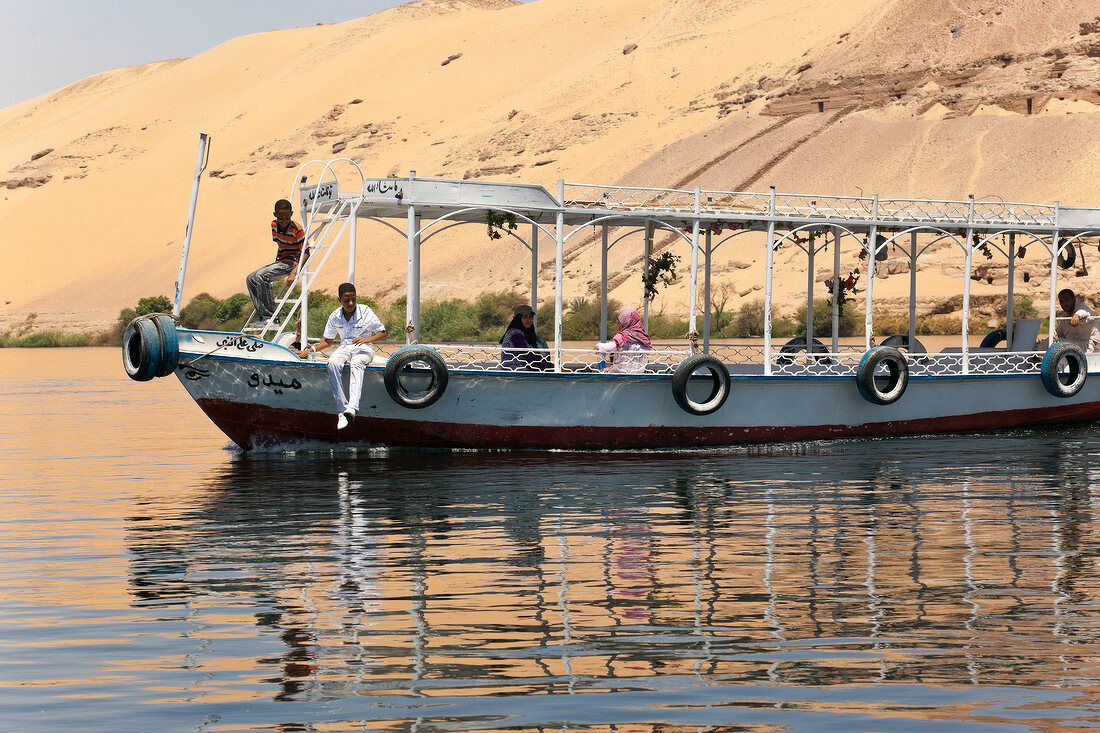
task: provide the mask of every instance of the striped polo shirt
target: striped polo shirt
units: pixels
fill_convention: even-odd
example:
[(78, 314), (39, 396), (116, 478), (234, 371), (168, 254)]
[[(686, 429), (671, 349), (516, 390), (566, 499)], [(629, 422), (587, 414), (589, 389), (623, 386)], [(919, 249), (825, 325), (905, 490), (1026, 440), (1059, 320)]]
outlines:
[(276, 260), (296, 265), (300, 258), (305, 242), (305, 233), (298, 224), (293, 221), (289, 223), (285, 232), (280, 232), (277, 221), (273, 220), (271, 224), (272, 238), (278, 247)]

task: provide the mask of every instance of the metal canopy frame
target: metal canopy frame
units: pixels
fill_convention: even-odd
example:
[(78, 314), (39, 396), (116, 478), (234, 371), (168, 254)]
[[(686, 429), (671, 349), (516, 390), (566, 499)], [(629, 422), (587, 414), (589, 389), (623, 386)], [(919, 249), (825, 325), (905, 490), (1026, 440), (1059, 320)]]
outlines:
[[(945, 237), (958, 245), (964, 257), (962, 334), (963, 374), (967, 365), (970, 288), (974, 251), (988, 246), (1007, 258), (1009, 266), (1007, 329), (1011, 339), (1016, 236), (1042, 245), (1051, 256), (1050, 317), (1056, 316), (1058, 255), (1080, 237), (1100, 234), (1100, 208), (1064, 208), (1054, 204), (962, 201), (852, 197), (777, 193), (773, 186), (765, 193), (599, 186), (558, 181), (556, 197), (539, 185), (419, 178), (413, 170), (407, 178), (362, 179), (362, 191), (316, 205), (319, 213), (342, 211), (353, 217), (379, 221), (400, 232), (386, 220), (404, 218), (407, 222), (407, 343), (419, 341), (420, 249), (429, 238), (461, 223), (486, 224), (488, 211), (531, 226), (530, 240), (507, 228), (501, 230), (531, 251), (531, 306), (538, 310), (539, 233), (555, 241), (555, 344), (560, 364), (564, 245), (586, 227), (598, 227), (601, 256), (601, 339), (607, 339), (607, 252), (626, 237), (643, 235), (643, 267), (652, 255), (653, 235), (659, 229), (670, 231), (690, 247), (688, 320), (690, 340), (696, 340), (700, 260), (702, 254), (704, 313), (703, 351), (709, 350), (711, 258), (719, 246), (749, 232), (765, 233), (764, 334), (764, 374), (771, 374), (772, 348), (771, 310), (775, 251), (791, 240), (807, 255), (807, 345), (813, 337), (814, 257), (833, 247), (832, 350), (837, 348), (840, 251), (845, 240), (852, 237), (866, 254), (864, 348), (871, 348), (876, 255), (894, 248), (910, 260), (909, 344), (915, 339), (916, 267), (920, 255)], [(807, 233), (823, 237), (820, 246), (795, 238)], [(715, 241), (713, 236), (727, 226), (733, 233)], [(1006, 251), (995, 241), (1002, 236), (1011, 239)], [(1072, 232), (1059, 225), (1063, 219), (1073, 224)], [(936, 236), (921, 246), (919, 235)], [(611, 237), (610, 228), (626, 229)], [(648, 329), (648, 301), (643, 301)]]
[[(412, 170), (407, 178), (368, 178), (350, 158), (329, 161), (311, 160), (296, 171), (290, 199), (306, 202), (301, 211), (313, 256), (301, 267), (301, 292), (291, 311), (302, 310), (300, 339), (306, 339), (305, 317), (309, 287), (340, 241), (348, 242), (348, 279), (354, 281), (358, 219), (377, 222), (404, 236), (407, 247), (407, 344), (420, 340), (420, 249), (428, 239), (461, 223), (486, 224), (489, 211), (531, 225), (529, 240), (507, 227), (503, 230), (531, 252), (531, 305), (537, 312), (540, 233), (555, 243), (555, 367), (561, 371), (564, 262), (564, 244), (587, 226), (599, 227), (601, 254), (601, 339), (606, 339), (607, 303), (607, 252), (625, 237), (643, 235), (643, 268), (651, 257), (655, 230), (666, 229), (690, 246), (688, 322), (691, 353), (696, 352), (700, 253), (702, 257), (704, 310), (703, 351), (709, 351), (711, 262), (714, 252), (725, 242), (751, 232), (765, 235), (763, 374), (773, 374), (771, 311), (776, 249), (791, 240), (807, 255), (807, 287), (806, 348), (813, 338), (814, 258), (833, 246), (832, 347), (837, 351), (840, 254), (843, 242), (852, 237), (866, 257), (864, 349), (872, 347), (875, 268), (878, 253), (894, 249), (909, 257), (910, 266), (909, 344), (914, 340), (917, 258), (945, 237), (959, 246), (964, 257), (961, 344), (963, 375), (968, 373), (970, 286), (975, 250), (994, 250), (1008, 259), (1007, 336), (1012, 343), (1015, 260), (1022, 246), (1040, 244), (1050, 256), (1049, 322), (1056, 320), (1059, 257), (1085, 237), (1100, 236), (1100, 209), (1046, 204), (995, 202), (892, 199), (778, 193), (773, 185), (767, 193), (604, 186), (558, 181), (556, 196), (537, 185), (421, 178)], [(200, 175), (209, 149), (209, 137), (202, 134), (173, 312), (179, 312)], [(354, 170), (352, 192), (341, 191), (336, 165)], [(306, 186), (306, 170), (320, 165), (322, 169), (313, 186)], [(798, 238), (807, 231), (824, 237), (820, 246)], [(289, 299), (290, 288), (279, 300), (280, 309)], [(610, 227), (627, 230), (610, 238)], [(917, 236), (935, 236), (921, 246)], [(647, 328), (649, 303), (643, 297)], [(726, 228), (733, 233), (714, 240)], [(404, 230), (392, 221), (405, 219)]]

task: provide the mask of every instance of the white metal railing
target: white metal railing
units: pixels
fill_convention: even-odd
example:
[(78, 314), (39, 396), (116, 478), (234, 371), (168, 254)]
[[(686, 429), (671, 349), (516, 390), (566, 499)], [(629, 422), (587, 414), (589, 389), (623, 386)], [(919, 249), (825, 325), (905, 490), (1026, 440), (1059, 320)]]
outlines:
[[(787, 376), (818, 376), (855, 377), (863, 353), (861, 348), (857, 351), (834, 353), (819, 353), (775, 354), (772, 359), (772, 374)], [(1044, 352), (979, 352), (975, 350), (968, 354), (968, 375), (1037, 375)], [(962, 374), (963, 355), (959, 353), (940, 353), (932, 354), (917, 353), (906, 355), (910, 377), (957, 376)]]
[(695, 192), (670, 189), (623, 187), (610, 187), (586, 184), (565, 183), (564, 204), (567, 208), (621, 210), (637, 212), (654, 211), (694, 212)]
[[(774, 349), (771, 356), (772, 374), (784, 376), (855, 377), (865, 350), (860, 344), (841, 344), (836, 352), (783, 352)], [(449, 369), (467, 371), (532, 373), (522, 364), (504, 366), (505, 351), (545, 357), (551, 372), (553, 368), (554, 349), (513, 349), (497, 345), (424, 343), (440, 354)], [(976, 348), (968, 354), (968, 374), (973, 375), (1037, 375), (1045, 352), (980, 351)], [(759, 375), (763, 373), (764, 349), (762, 345), (713, 345), (708, 353), (725, 364), (733, 374)], [(962, 353), (906, 353), (910, 377), (946, 377), (962, 375)], [(689, 346), (659, 344), (652, 351), (628, 353), (648, 355), (645, 374), (672, 374), (678, 365), (692, 353)], [(562, 349), (562, 372), (603, 373), (610, 364), (609, 354), (592, 349)], [(377, 355), (386, 359), (406, 344), (397, 341), (375, 343)]]
[[(969, 374), (992, 375), (1031, 374), (1038, 375), (1044, 352), (983, 352), (972, 350), (968, 356)], [(950, 354), (915, 355), (910, 358), (910, 376), (956, 376), (962, 373), (962, 355), (958, 353)]]
[(764, 351), (763, 344), (717, 344), (711, 343), (707, 353), (726, 364), (762, 364)]
[[(554, 349), (518, 349), (496, 345), (422, 343), (438, 352), (449, 369), (467, 371), (527, 373), (533, 371), (523, 361), (522, 355), (533, 361), (545, 360), (548, 369), (535, 371), (554, 371)], [(562, 349), (561, 372), (601, 372), (610, 366), (610, 354), (593, 349)], [(691, 354), (690, 347), (655, 345), (653, 350), (629, 352), (631, 356), (644, 355), (648, 357), (644, 373), (672, 373), (678, 364)], [(404, 344), (386, 342), (376, 351), (380, 356), (389, 357)], [(512, 355), (519, 356), (518, 362)]]
[[(770, 206), (768, 193), (737, 192), (702, 190), (699, 212), (712, 215), (730, 215), (748, 218), (753, 216), (803, 219), (814, 218), (932, 223), (959, 226), (970, 224), (993, 226), (1000, 225), (1022, 225), (1054, 227), (1057, 207), (1043, 204), (998, 202), (973, 202), (973, 215), (970, 200), (878, 199), (878, 218), (873, 217), (874, 198), (793, 194), (776, 194), (774, 212)], [(693, 191), (669, 189), (603, 186), (591, 184), (566, 183), (564, 205), (568, 208), (592, 209), (641, 213), (648, 211), (690, 213), (695, 212), (695, 196)]]

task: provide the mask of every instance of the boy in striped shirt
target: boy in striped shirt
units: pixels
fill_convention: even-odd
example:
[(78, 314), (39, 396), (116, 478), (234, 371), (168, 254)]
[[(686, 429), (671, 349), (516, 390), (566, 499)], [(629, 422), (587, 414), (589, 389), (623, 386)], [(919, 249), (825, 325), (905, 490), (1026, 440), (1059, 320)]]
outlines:
[(292, 220), (292, 205), (288, 200), (280, 199), (274, 204), (274, 219), (271, 224), (272, 238), (278, 248), (275, 262), (264, 266), (249, 274), (245, 281), (255, 309), (258, 325), (265, 326), (278, 323), (272, 286), (275, 280), (286, 277), (288, 283), (295, 279), (300, 261), (308, 260), (309, 250), (305, 246), (305, 233), (299, 225)]

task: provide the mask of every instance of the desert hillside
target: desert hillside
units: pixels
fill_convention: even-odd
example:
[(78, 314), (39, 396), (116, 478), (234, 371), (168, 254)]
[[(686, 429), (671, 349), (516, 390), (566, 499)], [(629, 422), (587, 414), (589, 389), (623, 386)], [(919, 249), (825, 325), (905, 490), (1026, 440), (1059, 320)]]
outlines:
[[(968, 2), (936, 0), (540, 0), (421, 0), (354, 21), (239, 37), (195, 57), (111, 71), (0, 111), (1, 333), (37, 314), (37, 324), (84, 331), (103, 326), (143, 295), (173, 294), (199, 131), (213, 136), (210, 165), (203, 179), (185, 299), (205, 290), (221, 298), (243, 289), (245, 275), (274, 256), (268, 230), (273, 200), (288, 196), (296, 167), (309, 159), (353, 158), (369, 176), (417, 175), (537, 183), (553, 191), (557, 180), (656, 187), (758, 190), (962, 199), (967, 197), (1100, 206), (1100, 23), (1095, 0)], [(442, 238), (423, 252), (424, 297), (468, 297), (484, 290), (527, 289), (529, 255), (518, 245), (491, 241), (474, 225)], [(360, 289), (388, 300), (405, 295), (405, 239), (375, 224), (360, 230)], [(714, 272), (730, 303), (759, 296), (759, 252), (754, 248), (722, 252)], [(599, 270), (598, 252), (571, 250), (566, 298), (591, 297)], [(640, 242), (617, 249), (614, 298), (637, 303)], [(921, 295), (929, 303), (962, 291), (956, 264), (931, 261)], [(687, 300), (683, 280), (661, 295), (657, 307), (682, 312)], [(542, 296), (550, 296), (553, 248), (543, 249)], [(1027, 262), (1036, 271), (1022, 287), (1045, 297), (1041, 264)], [(1002, 292), (993, 265), (975, 292)], [(790, 303), (806, 281), (799, 266), (791, 264)], [(908, 285), (905, 277), (886, 280), (883, 296), (897, 295)], [(1084, 274), (1079, 289), (1096, 293), (1093, 276)]]

